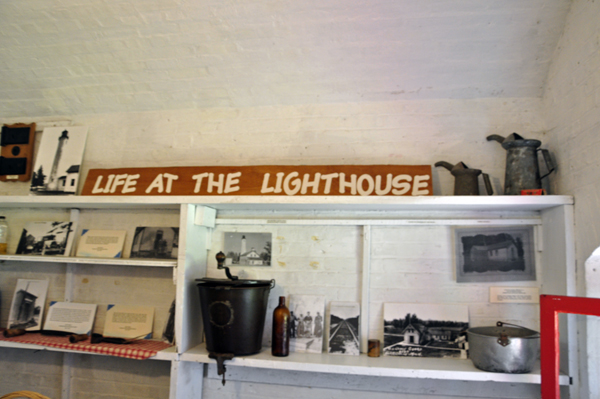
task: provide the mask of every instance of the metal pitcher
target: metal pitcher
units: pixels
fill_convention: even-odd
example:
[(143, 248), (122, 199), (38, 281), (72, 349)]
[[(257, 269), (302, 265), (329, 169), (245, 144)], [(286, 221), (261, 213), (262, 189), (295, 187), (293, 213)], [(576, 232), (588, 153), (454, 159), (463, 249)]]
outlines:
[[(514, 133), (505, 138), (499, 135), (491, 135), (486, 137), (488, 141), (498, 141), (507, 152), (504, 195), (520, 195), (522, 190), (531, 189), (538, 189), (542, 188), (541, 179), (549, 175), (555, 168), (548, 150), (537, 148), (541, 145), (541, 141), (533, 139), (525, 139), (517, 133)], [(543, 158), (548, 171), (545, 175), (540, 176), (537, 151), (542, 151)]]
[(479, 195), (479, 189), (478, 176), (482, 174), (486, 189), (488, 195), (493, 195), (493, 190), (489, 179), (489, 175), (484, 173), (478, 169), (469, 169), (462, 161), (454, 165), (444, 161), (440, 161), (434, 164), (437, 167), (441, 166), (449, 170), (455, 178), (454, 195)]

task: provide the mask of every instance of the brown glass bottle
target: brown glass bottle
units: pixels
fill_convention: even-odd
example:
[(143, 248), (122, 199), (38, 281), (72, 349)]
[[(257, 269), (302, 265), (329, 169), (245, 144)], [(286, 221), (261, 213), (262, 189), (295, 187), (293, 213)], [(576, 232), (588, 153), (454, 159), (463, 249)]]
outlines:
[(273, 313), (272, 345), (272, 355), (282, 357), (290, 355), (289, 354), (290, 324), (290, 313), (285, 304), (285, 296), (279, 296), (279, 305), (275, 309)]

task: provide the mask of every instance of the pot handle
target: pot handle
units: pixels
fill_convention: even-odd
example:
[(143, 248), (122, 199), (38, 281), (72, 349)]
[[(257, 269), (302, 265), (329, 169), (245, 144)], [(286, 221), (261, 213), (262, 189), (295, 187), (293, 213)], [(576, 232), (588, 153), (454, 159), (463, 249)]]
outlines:
[(499, 327), (501, 327), (505, 325), (514, 327), (522, 329), (528, 331), (533, 334), (535, 335), (539, 335), (539, 332), (530, 329), (519, 325), (499, 321), (495, 324)]
[(270, 290), (274, 288), (276, 284), (275, 279), (271, 279), (270, 286), (269, 290), (270, 288)]

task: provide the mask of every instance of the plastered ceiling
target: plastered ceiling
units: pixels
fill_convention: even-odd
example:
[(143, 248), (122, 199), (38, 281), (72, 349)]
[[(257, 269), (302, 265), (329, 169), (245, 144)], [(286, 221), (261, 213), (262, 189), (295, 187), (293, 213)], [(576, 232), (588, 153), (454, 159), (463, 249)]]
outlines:
[(0, 117), (43, 116), (212, 107), (235, 107), (342, 102), (388, 101), (396, 99), (459, 99), (501, 97), (540, 97), (553, 55), (563, 30), (570, 0), (256, 0), (2, 0), (0, 8)]

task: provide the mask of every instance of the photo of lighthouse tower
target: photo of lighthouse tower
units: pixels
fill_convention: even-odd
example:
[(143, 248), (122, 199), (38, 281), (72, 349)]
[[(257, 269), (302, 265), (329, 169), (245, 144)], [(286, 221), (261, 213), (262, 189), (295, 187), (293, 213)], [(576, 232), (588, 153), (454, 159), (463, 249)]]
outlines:
[(32, 175), (30, 194), (35, 195), (75, 195), (77, 190), (82, 160), (84, 151), (88, 128), (80, 126), (73, 127), (50, 127), (44, 129)]
[(272, 242), (271, 233), (252, 233), (226, 232), (224, 238), (224, 251), (227, 257), (225, 263), (229, 266), (271, 266), (271, 254)]

